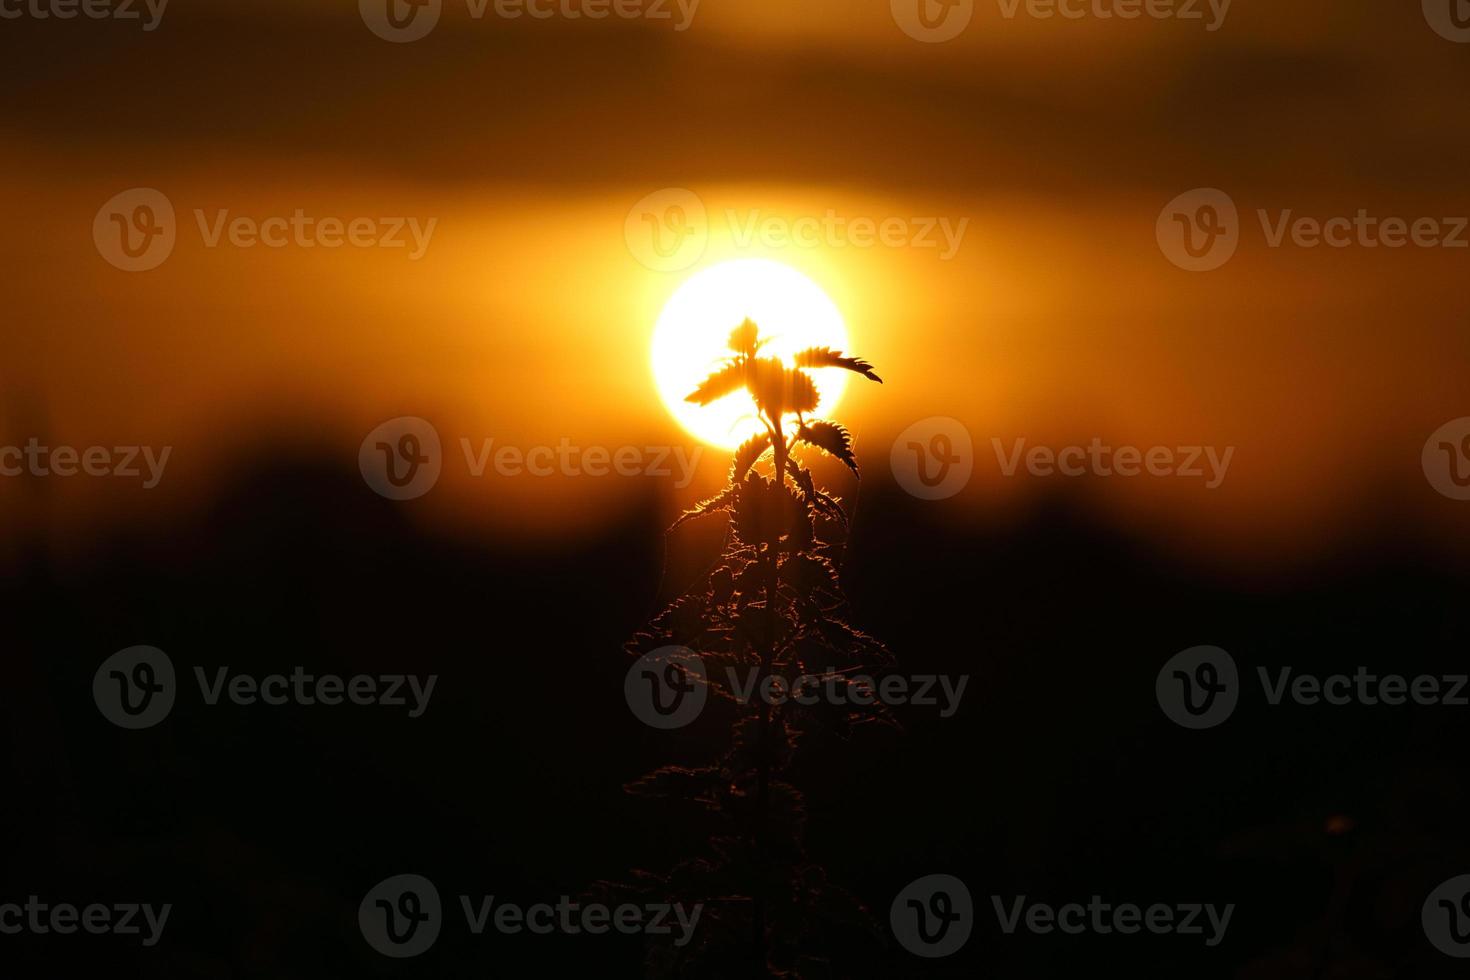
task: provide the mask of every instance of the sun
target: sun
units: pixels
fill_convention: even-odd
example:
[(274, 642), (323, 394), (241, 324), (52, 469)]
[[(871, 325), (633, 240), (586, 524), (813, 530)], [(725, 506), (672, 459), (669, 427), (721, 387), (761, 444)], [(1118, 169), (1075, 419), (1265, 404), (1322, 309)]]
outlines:
[[(790, 366), (795, 353), (811, 347), (850, 348), (844, 320), (836, 305), (816, 283), (790, 266), (764, 259), (726, 261), (699, 272), (685, 281), (667, 302), (655, 327), (652, 344), (652, 370), (660, 396), (671, 414), (694, 436), (718, 447), (733, 448), (762, 430), (753, 399), (743, 390), (702, 408), (684, 400), (686, 396), (730, 355), (726, 343), (731, 331), (748, 317), (769, 340), (761, 354), (778, 358)], [(835, 408), (847, 383), (846, 370), (828, 368), (810, 371), (818, 390), (818, 406), (812, 417), (823, 418)]]

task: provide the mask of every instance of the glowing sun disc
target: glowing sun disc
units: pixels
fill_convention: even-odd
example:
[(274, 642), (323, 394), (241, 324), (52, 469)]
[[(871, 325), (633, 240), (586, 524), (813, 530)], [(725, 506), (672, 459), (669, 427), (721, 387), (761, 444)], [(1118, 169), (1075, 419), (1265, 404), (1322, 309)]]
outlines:
[[(761, 355), (778, 357), (790, 366), (795, 353), (813, 346), (846, 351), (849, 345), (845, 324), (836, 305), (817, 284), (797, 270), (777, 262), (760, 259), (728, 261), (693, 274), (668, 300), (656, 325), (652, 343), (652, 368), (659, 394), (671, 414), (694, 436), (718, 447), (733, 448), (763, 429), (756, 418), (754, 402), (744, 390), (703, 407), (684, 401), (687, 396), (731, 354), (726, 345), (730, 332), (746, 318), (754, 320), (767, 342)], [(811, 417), (823, 418), (835, 408), (847, 383), (846, 372), (831, 368), (810, 371), (819, 393), (818, 407)]]

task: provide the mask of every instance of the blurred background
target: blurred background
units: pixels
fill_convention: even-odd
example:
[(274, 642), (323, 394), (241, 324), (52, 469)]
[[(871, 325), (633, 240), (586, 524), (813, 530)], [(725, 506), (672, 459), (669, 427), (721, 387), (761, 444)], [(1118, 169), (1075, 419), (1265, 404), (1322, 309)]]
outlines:
[[(0, 608), (10, 624), (5, 894), (152, 896), (179, 906), (161, 948), (0, 938), (16, 976), (79, 959), (145, 977), (458, 976), (500, 968), (640, 973), (638, 944), (447, 939), (429, 956), (403, 965), (375, 956), (356, 933), (355, 903), (381, 877), (415, 869), (453, 890), (544, 899), (679, 853), (677, 825), (623, 797), (620, 786), (675, 754), (697, 760), (719, 742), (717, 723), (675, 740), (642, 727), (622, 703), (623, 640), (714, 557), (718, 528), (661, 535), (678, 512), (720, 485), (727, 462), (710, 447), (688, 487), (661, 478), (473, 476), (459, 444), (697, 447), (661, 407), (648, 353), (658, 311), (689, 274), (729, 258), (771, 258), (802, 270), (829, 294), (886, 385), (851, 385), (838, 413), (856, 432), (862, 491), (835, 468), (819, 472), (860, 508), (844, 571), (859, 625), (889, 641), (905, 671), (972, 675), (961, 714), (826, 747), (811, 776), (811, 850), (878, 915), (913, 877), (952, 872), (979, 894), (1239, 903), (1226, 943), (1000, 935), (988, 915), (962, 955), (927, 963), (892, 947), (836, 951), (832, 976), (1061, 976), (1106, 963), (1149, 977), (1449, 977), (1417, 924), (1423, 894), (1466, 864), (1465, 709), (1264, 708), (1258, 697), (1218, 732), (1184, 733), (1157, 710), (1154, 674), (1179, 649), (1219, 643), (1253, 676), (1256, 665), (1442, 673), (1465, 669), (1468, 504), (1434, 492), (1420, 462), (1426, 439), (1470, 410), (1469, 249), (1269, 247), (1256, 210), (1313, 217), (1470, 215), (1469, 50), (1430, 31), (1417, 4), (1235, 4), (1217, 31), (1196, 20), (1036, 19), (981, 2), (967, 32), (943, 45), (906, 37), (886, 0), (703, 0), (683, 32), (670, 21), (476, 18), (449, 1), (430, 35), (398, 45), (374, 35), (351, 2), (174, 2), (153, 31), (128, 21), (21, 17), (0, 24), (0, 139), (4, 326), (0, 333), (0, 445), (172, 446), (163, 480), (0, 477)], [(439, 700), (423, 719), (181, 704), (159, 729), (121, 733), (101, 719), (87, 692), (101, 659), (138, 642), (163, 647), (180, 668), (440, 673)], [(1236, 447), (1225, 481), (1004, 476), (991, 442), (1084, 446), (1096, 436), (1111, 445)], [(410, 217), (436, 222), (428, 249), (207, 247), (194, 210), (208, 216)], [(827, 215), (969, 219), (959, 250), (745, 243), (726, 213), (794, 219)], [(400, 415), (426, 418), (444, 439), (444, 472), (431, 493), (402, 503), (376, 496), (357, 470), (364, 436)], [(1181, 271), (1155, 239), (1161, 208), (1196, 187), (1222, 188), (1241, 209), (1240, 250), (1216, 272)], [(899, 433), (935, 415), (959, 419), (975, 439), (974, 477), (956, 497), (924, 502), (904, 491), (888, 462)], [(128, 274), (98, 253), (92, 222), (109, 198), (136, 186), (158, 189), (177, 211), (177, 245), (159, 268)], [(626, 234), (631, 208), (668, 187), (693, 190), (709, 212), (707, 248), (687, 269), (650, 269)]]

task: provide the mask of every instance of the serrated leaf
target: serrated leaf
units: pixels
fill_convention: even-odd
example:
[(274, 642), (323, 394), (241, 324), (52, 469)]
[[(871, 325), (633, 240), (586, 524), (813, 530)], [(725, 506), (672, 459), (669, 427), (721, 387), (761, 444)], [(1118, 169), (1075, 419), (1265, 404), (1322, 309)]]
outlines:
[(746, 369), (744, 363), (732, 362), (709, 376), (701, 382), (694, 392), (686, 396), (685, 400), (702, 406), (737, 392), (746, 382)]
[(792, 370), (788, 372), (789, 378), (788, 383), (789, 397), (787, 411), (801, 413), (815, 411), (818, 401), (818, 397), (815, 385), (811, 377), (801, 370)]
[(841, 499), (816, 488), (810, 471), (801, 466), (794, 460), (788, 460), (788, 469), (797, 485), (801, 490), (809, 504), (821, 512), (838, 521), (845, 529), (848, 525), (848, 518), (840, 503)]
[(719, 783), (721, 778), (719, 769), (714, 767), (692, 769), (676, 766), (666, 766), (649, 773), (624, 786), (624, 790), (631, 795), (650, 798), (666, 798), (695, 800), (708, 805), (710, 790)]
[(679, 518), (669, 527), (668, 532), (672, 532), (684, 524), (695, 519), (730, 510), (734, 500), (733, 492), (728, 489), (719, 494), (698, 503), (694, 507), (683, 512)]
[(816, 623), (825, 640), (832, 649), (844, 653), (855, 662), (878, 663), (892, 662), (893, 656), (886, 646), (875, 638), (852, 627), (842, 621), (830, 618), (824, 618)]
[(778, 359), (766, 357), (751, 361), (751, 389), (759, 407), (768, 417), (775, 418), (789, 414), (814, 411), (817, 403), (817, 392), (812, 378), (798, 369), (789, 368)]
[(767, 431), (752, 437), (738, 448), (733, 458), (729, 479), (730, 484), (740, 483), (756, 462), (771, 448), (771, 436)]
[(875, 374), (872, 364), (862, 359), (843, 356), (841, 352), (825, 347), (816, 347), (802, 351), (795, 356), (794, 363), (799, 367), (837, 367), (857, 373), (881, 384), (883, 380)]
[(812, 556), (808, 554), (795, 554), (783, 561), (779, 574), (781, 579), (804, 593), (816, 590), (824, 591), (833, 596), (841, 596), (835, 569), (829, 560)]
[(839, 424), (821, 421), (813, 421), (799, 425), (796, 437), (801, 441), (815, 446), (847, 465), (857, 475), (858, 469), (856, 458), (852, 451), (851, 436), (847, 429)]

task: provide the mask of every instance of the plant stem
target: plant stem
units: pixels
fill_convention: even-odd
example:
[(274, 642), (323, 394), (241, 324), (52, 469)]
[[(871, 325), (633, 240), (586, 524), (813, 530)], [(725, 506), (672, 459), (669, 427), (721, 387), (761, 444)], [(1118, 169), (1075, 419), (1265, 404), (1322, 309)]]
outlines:
[[(762, 883), (765, 878), (770, 772), (769, 730), (771, 723), (771, 705), (762, 697), (758, 710), (757, 752), (758, 756), (756, 807), (754, 821), (754, 847), (761, 867), (756, 870)], [(779, 618), (777, 614), (778, 582), (777, 547), (776, 542), (767, 542), (763, 558), (767, 648), (762, 651), (759, 684), (763, 685), (773, 666)], [(754, 976), (763, 977), (766, 972), (766, 931), (764, 894), (758, 888), (754, 908)], [(774, 456), (776, 487), (783, 488), (786, 463), (786, 449), (779, 413), (768, 418)]]

